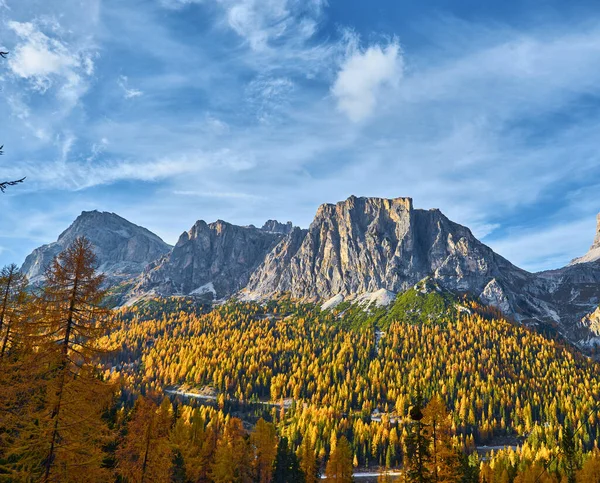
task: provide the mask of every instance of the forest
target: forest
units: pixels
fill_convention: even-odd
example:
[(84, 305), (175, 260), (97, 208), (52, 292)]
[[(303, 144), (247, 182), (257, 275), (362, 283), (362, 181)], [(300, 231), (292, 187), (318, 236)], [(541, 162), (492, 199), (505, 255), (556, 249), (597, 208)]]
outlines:
[(552, 339), (503, 318), (500, 313), (466, 297), (440, 292), (426, 282), (401, 295), (389, 309), (342, 304), (330, 310), (284, 298), (262, 303), (234, 301), (212, 307), (190, 298), (148, 299), (127, 307), (108, 309), (104, 278), (95, 272), (95, 258), (90, 242), (80, 237), (48, 266), (44, 286), (31, 287), (15, 265), (2, 269), (0, 282), (0, 481), (88, 482), (280, 482), (351, 481), (367, 471), (379, 474), (378, 481), (435, 482), (600, 482), (599, 417), (600, 375), (597, 364), (558, 339)]

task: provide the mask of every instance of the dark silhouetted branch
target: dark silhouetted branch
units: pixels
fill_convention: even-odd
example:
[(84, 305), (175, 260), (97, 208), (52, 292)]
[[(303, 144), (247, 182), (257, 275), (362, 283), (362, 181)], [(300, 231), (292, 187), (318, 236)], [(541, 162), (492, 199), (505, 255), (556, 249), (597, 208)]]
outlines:
[(12, 181), (10, 181), (0, 182), (0, 192), (4, 193), (9, 186), (13, 186), (18, 184), (23, 183), (26, 178), (24, 177), (18, 180)]

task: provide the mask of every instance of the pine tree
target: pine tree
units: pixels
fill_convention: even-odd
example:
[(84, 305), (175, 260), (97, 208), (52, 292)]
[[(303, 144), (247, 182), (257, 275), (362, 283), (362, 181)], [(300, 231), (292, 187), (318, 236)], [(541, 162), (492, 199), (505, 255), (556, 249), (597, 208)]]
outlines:
[(562, 457), (564, 470), (568, 483), (576, 483), (576, 472), (578, 468), (577, 451), (573, 427), (570, 421), (567, 421), (564, 428), (562, 441), (561, 442)]
[(418, 390), (415, 404), (410, 410), (411, 423), (409, 424), (407, 429), (408, 433), (405, 440), (406, 449), (405, 454), (405, 462), (406, 474), (408, 481), (418, 483), (428, 483), (432, 481), (430, 471), (427, 469), (431, 461), (430, 448), (431, 442), (427, 435), (423, 421), (422, 402), (422, 398)]
[(329, 457), (326, 467), (325, 473), (328, 479), (334, 480), (337, 482), (351, 482), (353, 477), (352, 451), (349, 443), (345, 436), (342, 436), (337, 442)]
[(296, 455), (289, 446), (287, 438), (282, 437), (279, 441), (274, 467), (272, 483), (304, 483), (304, 476), (300, 468), (300, 464)]

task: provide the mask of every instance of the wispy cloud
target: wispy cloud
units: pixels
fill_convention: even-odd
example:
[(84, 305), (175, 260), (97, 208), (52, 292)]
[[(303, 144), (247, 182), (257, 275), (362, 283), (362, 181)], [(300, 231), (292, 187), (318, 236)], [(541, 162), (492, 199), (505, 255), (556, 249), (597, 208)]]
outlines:
[(138, 97), (144, 94), (141, 90), (129, 87), (129, 81), (127, 76), (122, 75), (117, 79), (117, 83), (122, 90), (123, 91), (123, 95), (125, 99), (130, 99)]
[(269, 47), (271, 43), (293, 37), (297, 41), (302, 41), (312, 37), (317, 29), (317, 25), (325, 2), (318, 0), (220, 0), (219, 2), (226, 11), (226, 17), (229, 27), (241, 37), (246, 40), (253, 50), (262, 51)]
[(237, 192), (209, 191), (181, 191), (177, 190), (172, 193), (180, 196), (186, 196), (206, 198), (228, 199), (241, 200), (256, 200), (265, 199), (265, 197), (263, 196), (252, 194)]
[[(279, 0), (159, 0), (137, 3), (96, 1), (91, 22), (81, 27), (87, 8), (66, 0), (44, 3), (43, 16), (15, 0), (3, 14), (10, 22), (11, 61), (0, 100), (11, 158), (0, 159), (3, 174), (28, 176), (28, 185), (0, 199), (0, 213), (25, 211), (18, 204), (33, 199), (43, 204), (50, 193), (76, 213), (79, 203), (137, 216), (152, 228), (178, 234), (197, 218), (224, 219), (245, 224), (279, 216), (307, 226), (320, 202), (335, 202), (350, 195), (413, 196), (417, 207), (440, 207), (450, 218), (472, 227), (476, 234), (529, 269), (568, 261), (589, 245), (587, 218), (593, 232), (600, 164), (597, 143), (600, 84), (600, 17), (559, 24), (550, 22), (517, 29), (506, 25), (433, 18), (416, 41), (410, 32), (383, 18), (387, 37), (378, 34), (379, 25), (345, 25), (323, 1)], [(62, 89), (77, 85), (69, 113), (64, 113)], [(556, 241), (575, 219), (580, 225), (570, 227), (578, 235)], [(4, 225), (19, 234), (18, 217)]]

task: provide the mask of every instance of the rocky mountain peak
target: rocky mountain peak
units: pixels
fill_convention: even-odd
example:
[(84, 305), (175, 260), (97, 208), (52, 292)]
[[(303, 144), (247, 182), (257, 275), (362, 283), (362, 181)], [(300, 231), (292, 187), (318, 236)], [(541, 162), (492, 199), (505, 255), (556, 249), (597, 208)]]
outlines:
[(145, 228), (138, 226), (115, 214), (96, 210), (92, 211), (83, 211), (66, 230), (61, 233), (56, 242), (37, 248), (26, 259), (21, 269), (34, 284), (42, 281), (45, 269), (55, 256), (67, 247), (78, 237), (83, 236), (90, 239), (97, 257), (98, 269), (108, 277), (111, 282), (132, 278), (140, 274), (146, 265), (160, 257), (169, 251), (171, 247), (155, 234)]
[(315, 220), (323, 217), (346, 214), (346, 216), (351, 216), (354, 214), (362, 212), (367, 213), (376, 210), (382, 210), (390, 212), (395, 211), (400, 211), (409, 212), (413, 210), (412, 198), (406, 197), (400, 197), (391, 199), (372, 197), (358, 197), (353, 195), (348, 198), (335, 204), (327, 203), (320, 205), (315, 216)]
[(286, 224), (278, 222), (277, 220), (267, 220), (264, 224), (260, 230), (272, 233), (277, 233), (285, 235), (289, 234), (293, 230), (293, 225), (291, 221), (288, 221)]
[(266, 298), (283, 293), (290, 293), (294, 298), (311, 301), (327, 300), (338, 295), (351, 299), (361, 294), (377, 292), (382, 289), (395, 293), (402, 292), (429, 275), (447, 289), (458, 291), (470, 291), (476, 295), (480, 295), (492, 280), (497, 280), (495, 299), (501, 298), (501, 291), (523, 280), (525, 273), (495, 253), (476, 239), (467, 228), (450, 221), (438, 210), (414, 210), (411, 198), (365, 198), (352, 196), (336, 204), (322, 204), (307, 232), (292, 232), (279, 244), (252, 276), (244, 296), (251, 298)]
[(278, 242), (283, 238), (283, 234), (264, 231), (252, 226), (242, 227), (220, 220), (209, 224), (199, 219), (188, 232), (184, 232), (171, 252), (148, 267), (141, 276), (133, 292), (133, 296), (151, 293), (158, 293), (162, 295), (208, 295), (215, 298), (223, 298), (231, 295), (245, 286), (251, 274)]

